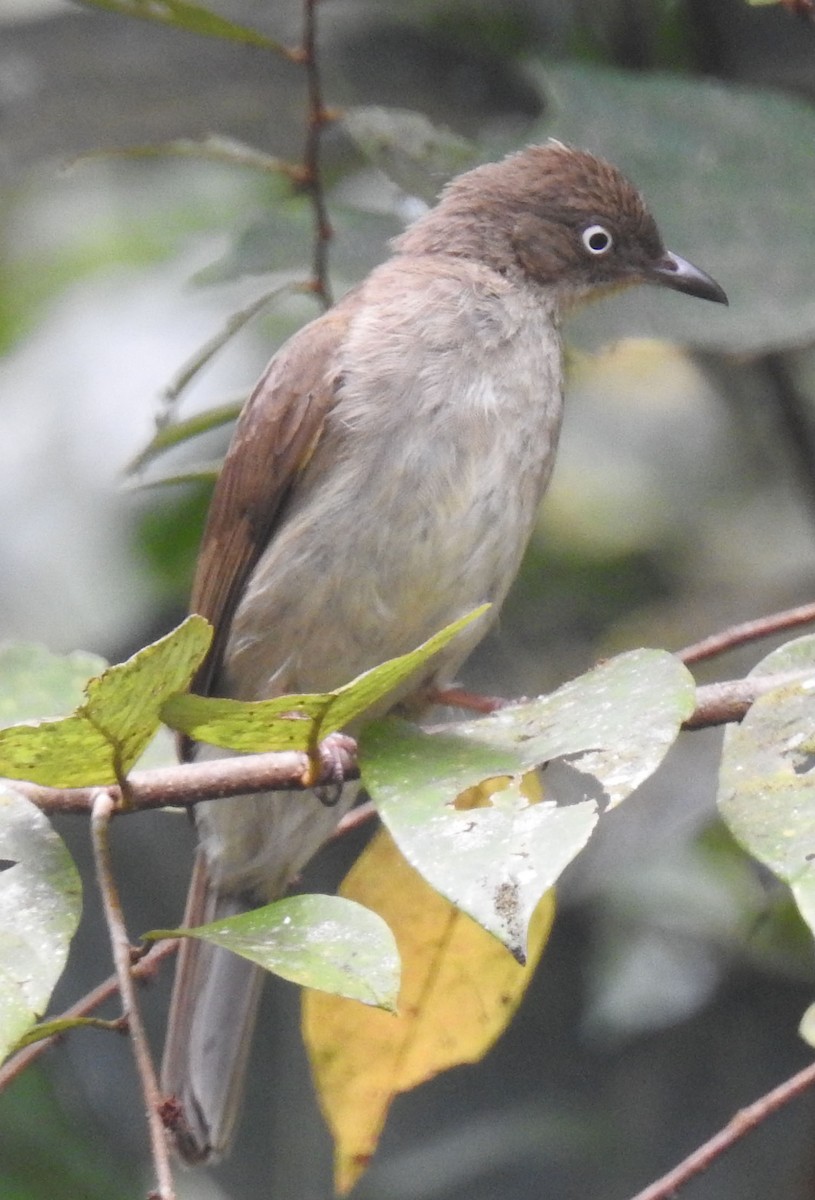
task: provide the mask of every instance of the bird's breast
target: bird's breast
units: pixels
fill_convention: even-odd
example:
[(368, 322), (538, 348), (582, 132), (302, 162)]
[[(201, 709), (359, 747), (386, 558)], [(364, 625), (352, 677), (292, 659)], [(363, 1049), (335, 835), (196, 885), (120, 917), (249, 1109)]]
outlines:
[[(472, 289), (462, 297), (461, 281), (444, 278), (409, 321), (388, 319), (387, 306), (375, 305), (354, 328), (343, 351), (342, 391), (287, 517), (256, 568), (235, 617), (228, 657), (244, 694), (264, 691), (331, 688), (386, 659), (410, 650), (446, 624), (487, 601), (499, 607), (519, 567), (552, 466), (562, 411), (561, 343), (550, 311), (526, 295), (497, 296)], [(484, 633), (483, 626), (456, 643), (452, 671)]]

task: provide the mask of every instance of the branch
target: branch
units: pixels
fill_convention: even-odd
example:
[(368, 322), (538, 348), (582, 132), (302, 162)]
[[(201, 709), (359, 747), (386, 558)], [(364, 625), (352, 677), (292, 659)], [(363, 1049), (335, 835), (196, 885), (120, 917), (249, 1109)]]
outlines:
[(701, 640), (678, 652), (676, 656), (687, 665), (716, 656), (729, 650), (752, 641), (767, 637), (791, 628), (815, 621), (815, 603), (810, 603), (754, 620), (738, 624)]
[(153, 1160), (158, 1186), (154, 1194), (157, 1200), (176, 1200), (167, 1139), (160, 1115), (161, 1093), (136, 996), (135, 984), (132, 975), (131, 950), (110, 857), (109, 826), (115, 811), (115, 800), (104, 790), (97, 790), (93, 800), (91, 815), (91, 833), (98, 885), (101, 893), (122, 1002), (123, 1012), (127, 1019), (137, 1070), (140, 1078), (147, 1116)]
[(331, 306), (332, 298), (328, 275), (328, 246), (333, 235), (324, 195), (320, 158), (322, 129), (325, 125), (334, 119), (335, 114), (323, 105), (317, 42), (317, 0), (303, 0), (303, 42), (297, 58), (305, 66), (308, 100), (307, 126), (302, 175), (302, 183), (311, 198), (314, 215), (314, 244), (312, 290), (326, 309)]
[[(64, 1032), (48, 1036), (30, 1044), (10, 1057), (0, 1068), (0, 1094), (8, 1086), (47, 1050), (67, 1034)], [(69, 1020), (87, 1016), (119, 991), (118, 976), (114, 974), (52, 1020), (56, 1021)], [(139, 982), (145, 982), (153, 977), (161, 961), (175, 953), (178, 945), (177, 940), (169, 939), (153, 946), (131, 969), (131, 976)]]
[(673, 1170), (637, 1194), (632, 1200), (670, 1200), (679, 1188), (704, 1171), (719, 1157), (771, 1115), (815, 1084), (815, 1062), (771, 1091), (751, 1105), (738, 1111), (724, 1128), (691, 1154)]
[[(124, 804), (119, 787), (112, 786), (106, 790), (114, 806), (114, 813), (191, 805), (204, 801), (263, 791), (294, 790), (336, 783), (336, 760), (338, 756), (345, 780), (359, 778), (356, 756), (340, 746), (331, 762), (321, 757), (322, 769), (318, 777), (306, 774), (310, 771), (309, 757), (305, 752), (285, 751), (234, 757), (133, 772), (128, 778), (129, 788), (128, 804)], [(98, 788), (52, 788), (24, 782), (12, 785), (44, 811), (86, 815), (92, 808)]]
[(812, 670), (796, 670), (764, 676), (754, 676), (739, 680), (714, 683), (697, 688), (696, 696), (697, 704), (695, 710), (682, 726), (683, 730), (693, 730), (741, 721), (756, 700), (777, 688), (811, 679)]
[[(337, 758), (345, 780), (359, 779), (357, 754), (346, 746), (334, 746), (331, 754), (321, 755), (322, 770), (315, 778), (306, 752), (286, 751), (238, 756), (133, 772), (128, 778), (128, 802), (124, 804), (119, 787), (106, 788), (112, 807), (112, 814), (177, 806), (190, 806), (205, 801), (261, 792), (302, 790), (336, 783)], [(742, 720), (753, 701), (775, 688), (811, 677), (811, 671), (796, 671), (706, 685), (697, 689), (697, 707), (683, 725), (683, 729), (693, 730)], [(54, 788), (16, 780), (13, 786), (45, 812), (86, 814), (92, 809), (98, 788)]]

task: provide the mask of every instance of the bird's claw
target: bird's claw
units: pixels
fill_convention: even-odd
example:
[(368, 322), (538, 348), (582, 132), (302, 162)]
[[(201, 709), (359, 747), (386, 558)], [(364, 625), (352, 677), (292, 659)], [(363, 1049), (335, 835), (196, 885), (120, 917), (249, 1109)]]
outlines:
[(349, 736), (340, 732), (335, 732), (324, 739), (310, 756), (309, 768), (304, 782), (308, 787), (309, 779), (319, 779), (323, 781), (311, 789), (325, 807), (334, 807), (340, 800), (345, 780), (344, 755), (354, 754), (357, 748), (355, 740)]

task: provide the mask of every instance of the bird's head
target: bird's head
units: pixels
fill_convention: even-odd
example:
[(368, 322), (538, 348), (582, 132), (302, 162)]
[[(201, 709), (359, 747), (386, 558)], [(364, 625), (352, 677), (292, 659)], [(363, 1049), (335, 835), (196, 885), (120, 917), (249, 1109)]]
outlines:
[(659, 230), (640, 193), (613, 165), (589, 153), (553, 141), (517, 152), (499, 162), (478, 167), (454, 179), (443, 192), (438, 205), (397, 243), (398, 249), (463, 255), (479, 258), (503, 273), (519, 271), (540, 285), (555, 289), (560, 304), (569, 304), (633, 284), (653, 283), (726, 305), (726, 293), (709, 275), (665, 248)]

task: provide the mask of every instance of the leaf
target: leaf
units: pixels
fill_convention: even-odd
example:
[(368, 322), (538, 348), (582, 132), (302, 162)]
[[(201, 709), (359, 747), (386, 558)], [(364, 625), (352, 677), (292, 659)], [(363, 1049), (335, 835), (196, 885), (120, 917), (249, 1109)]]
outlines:
[[(262, 215), (253, 218), (232, 240), (221, 258), (196, 274), (197, 281), (210, 284), (259, 275), (290, 281), (292, 271), (302, 277), (307, 274), (313, 243), (313, 217), (310, 203), (301, 195), (291, 195), (290, 185), (282, 178), (268, 180), (271, 187), (277, 184)], [(330, 198), (332, 233), (332, 271), (338, 278), (356, 282), (388, 256), (388, 242), (404, 230), (404, 222), (393, 213), (363, 210), (333, 193)], [(281, 342), (303, 323), (303, 305), (281, 314), (273, 329), (275, 340)]]
[(185, 419), (171, 422), (159, 428), (148, 444), (125, 468), (126, 473), (130, 474), (142, 469), (161, 454), (176, 447), (186, 441), (236, 420), (245, 401), (245, 396), (239, 400), (231, 401), (208, 409)]
[(292, 170), (291, 164), (236, 139), (211, 134), (199, 139), (181, 138), (165, 142), (91, 151), (80, 155), (72, 160), (72, 165), (81, 165), (88, 161), (113, 158), (133, 159), (159, 157), (180, 157), (260, 170), (268, 173), (290, 175)]
[(393, 1012), (399, 984), (399, 959), (393, 935), (382, 919), (361, 905), (339, 897), (319, 895), (296, 895), (237, 916), (190, 929), (151, 931), (143, 936), (152, 940), (162, 937), (195, 937), (232, 951), (270, 971), (302, 986), (319, 989)]
[(210, 484), (215, 482), (219, 476), (223, 460), (218, 459), (200, 463), (178, 471), (152, 475), (146, 478), (140, 478), (130, 481), (127, 485), (128, 490), (139, 491), (153, 488), (162, 487), (203, 483)]
[(815, 722), (815, 634), (793, 640), (770, 654), (750, 673), (751, 677), (800, 670), (810, 673), (799, 682), (788, 683), (755, 700), (741, 724), (730, 726), (725, 733), (719, 779), (718, 804), (721, 815), (740, 845), (790, 886), (806, 923), (815, 933), (815, 739), (812, 732)]
[(232, 313), (221, 330), (204, 343), (180, 370), (173, 381), (165, 389), (163, 395), (164, 403), (173, 403), (198, 374), (222, 348), (265, 308), (275, 300), (288, 293), (304, 290), (301, 285), (286, 283), (267, 291), (243, 308)]
[(687, 257), (713, 275), (727, 290), (731, 307), (705, 305), (655, 288), (638, 288), (592, 308), (572, 324), (570, 335), (596, 346), (640, 332), (701, 348), (755, 354), (809, 343), (815, 335), (815, 240), (811, 235), (811, 208), (805, 198), (815, 193), (815, 158), (810, 151), (815, 137), (815, 113), (808, 101), (760, 87), (753, 88), (658, 72), (625, 71), (600, 66), (543, 64), (531, 68), (547, 98), (545, 121), (530, 132), (529, 141), (543, 141), (550, 135), (601, 154), (624, 170), (644, 194), (669, 248)]
[(454, 1065), (479, 1061), (504, 1030), (525, 992), (550, 930), (554, 907), (552, 895), (545, 897), (535, 917), (528, 966), (520, 967), (500, 944), (431, 889), (408, 864), (384, 831), (379, 833), (351, 870), (340, 890), (343, 896), (354, 899), (379, 913), (394, 931), (403, 964), (398, 1016), (394, 1017), (329, 996), (306, 991), (303, 997), (303, 1030), (320, 1102), (335, 1139), (335, 1181), (338, 1192), (347, 1192), (366, 1167), (374, 1151), (389, 1108), (395, 1097)]
[(479, 155), (475, 145), (444, 127), (436, 126), (422, 114), (414, 111), (380, 107), (359, 107), (345, 110), (341, 124), (366, 157), (407, 194), (417, 196), (430, 203), (435, 200), (443, 184), (452, 177), (476, 165)]
[(194, 615), (165, 637), (138, 652), (126, 662), (110, 668), (86, 683), (85, 700), (68, 718), (32, 724), (21, 724), (0, 730), (0, 774), (56, 787), (104, 785), (114, 783), (133, 766), (153, 737), (160, 724), (159, 710), (167, 697), (186, 687), (206, 653), (211, 637), (211, 628), (203, 618)]
[(263, 701), (247, 702), (190, 695), (176, 695), (163, 706), (162, 719), (173, 728), (208, 744), (246, 752), (260, 752), (278, 750), (308, 750), (331, 733), (344, 728), (384, 697), (389, 695), (420, 669), (468, 625), (486, 612), (489, 606), (484, 605), (449, 625), (409, 653), (383, 663), (332, 692), (312, 694), (294, 694)]
[(290, 53), (282, 44), (260, 32), (227, 20), (205, 8), (185, 0), (79, 0), (79, 3), (124, 15), (152, 21), (206, 36), (211, 36), (259, 47), (290, 57)]
[(78, 1028), (115, 1029), (121, 1029), (121, 1025), (114, 1021), (99, 1018), (87, 1017), (64, 1017), (36, 1024), (21, 1037), (14, 1047), (15, 1052), (31, 1044), (53, 1037), (59, 1036)]
[[(679, 661), (664, 651), (639, 650), (614, 658), (541, 699), (507, 707), (484, 719), (447, 726), (432, 734), (393, 719), (374, 723), (361, 734), (360, 755), (363, 783), (402, 853), (429, 883), (523, 958), (529, 921), (537, 903), (586, 843), (598, 818), (592, 799), (560, 808), (551, 800), (532, 804), (518, 780), (537, 765), (566, 756), (571, 767), (600, 781), (613, 807), (655, 771), (675, 739), (682, 722), (694, 708), (693, 678)], [(489, 807), (463, 808), (455, 799), (486, 780), (496, 781), (486, 792)]]
[(4, 785), (0, 789), (0, 979), (0, 1059), (4, 1058), (43, 1012), (66, 961), (69, 944), (77, 926), (81, 911), (81, 885), (78, 873), (65, 846), (44, 815), (30, 801)]
[(85, 685), (89, 677), (102, 672), (108, 666), (103, 658), (84, 652), (75, 652), (68, 655), (57, 655), (40, 645), (21, 643), (9, 643), (0, 647), (0, 723), (6, 724), (62, 715), (71, 711), (82, 702)]
[(811, 1004), (806, 1009), (800, 1021), (798, 1030), (799, 1036), (811, 1046), (815, 1048), (815, 1004)]

